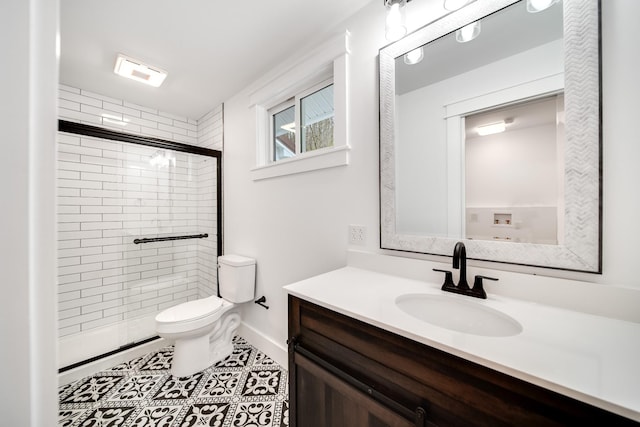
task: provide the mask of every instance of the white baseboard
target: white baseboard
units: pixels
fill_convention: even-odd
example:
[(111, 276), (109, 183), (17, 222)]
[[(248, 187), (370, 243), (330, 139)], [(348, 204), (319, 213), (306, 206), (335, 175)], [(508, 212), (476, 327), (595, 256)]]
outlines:
[(173, 343), (161, 338), (160, 339), (149, 342), (95, 361), (78, 367), (62, 373), (58, 374), (58, 385), (62, 386), (87, 376), (93, 375), (98, 372), (142, 356), (153, 351), (158, 350)]
[(283, 345), (279, 344), (252, 327), (242, 322), (238, 329), (237, 334), (246, 339), (248, 342), (271, 358), (283, 368), (288, 370), (288, 349)]

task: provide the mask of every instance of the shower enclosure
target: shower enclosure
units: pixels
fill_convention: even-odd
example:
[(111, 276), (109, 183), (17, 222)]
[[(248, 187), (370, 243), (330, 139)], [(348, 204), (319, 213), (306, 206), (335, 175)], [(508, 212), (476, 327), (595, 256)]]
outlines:
[(58, 137), (58, 225), (59, 369), (65, 370), (114, 351), (148, 341), (156, 337), (154, 319), (159, 311), (182, 302), (217, 294), (217, 257), (221, 252), (221, 152), (159, 139), (131, 135), (82, 124), (60, 121)]

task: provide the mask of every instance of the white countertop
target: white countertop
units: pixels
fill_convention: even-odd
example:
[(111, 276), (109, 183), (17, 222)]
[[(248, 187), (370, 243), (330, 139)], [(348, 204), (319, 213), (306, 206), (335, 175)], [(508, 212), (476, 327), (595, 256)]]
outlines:
[[(546, 388), (635, 420), (640, 421), (640, 324), (546, 306), (489, 294), (486, 301), (441, 291), (438, 284), (403, 278), (352, 267), (346, 267), (286, 286), (285, 290), (292, 295), (389, 331)], [(508, 337), (491, 337), (471, 335), (441, 328), (419, 320), (399, 309), (394, 302), (397, 296), (410, 293), (443, 294), (474, 301), (505, 313), (519, 322), (524, 329), (520, 334)]]

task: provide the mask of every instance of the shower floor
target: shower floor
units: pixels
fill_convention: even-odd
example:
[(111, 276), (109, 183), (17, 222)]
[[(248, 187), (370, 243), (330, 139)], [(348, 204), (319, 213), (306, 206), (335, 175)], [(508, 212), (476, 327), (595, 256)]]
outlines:
[(237, 336), (233, 340), (234, 350), (232, 355), (202, 372), (183, 378), (175, 378), (170, 375), (169, 370), (173, 354), (173, 347), (167, 347), (59, 388), (59, 409), (58, 426), (73, 427), (79, 426), (88, 427), (150, 427), (154, 426), (171, 427), (185, 426), (254, 427), (279, 427), (288, 426), (288, 388), (287, 371), (242, 338)]

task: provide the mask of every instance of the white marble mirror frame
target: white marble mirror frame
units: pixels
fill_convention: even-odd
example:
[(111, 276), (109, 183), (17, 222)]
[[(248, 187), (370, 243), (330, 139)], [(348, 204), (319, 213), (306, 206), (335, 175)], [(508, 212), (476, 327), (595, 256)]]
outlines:
[[(564, 15), (565, 71), (565, 114), (566, 136), (565, 167), (565, 224), (564, 243), (560, 245), (464, 240), (469, 258), (474, 259), (540, 267), (601, 273), (601, 122), (600, 77), (600, 0), (563, 0)], [(396, 233), (394, 128), (395, 104), (395, 58), (457, 29), (466, 24), (517, 2), (516, 0), (486, 0), (475, 2), (430, 24), (379, 51), (380, 90), (380, 164), (381, 248), (411, 252), (440, 255), (451, 255), (455, 244), (459, 239), (402, 234)]]

